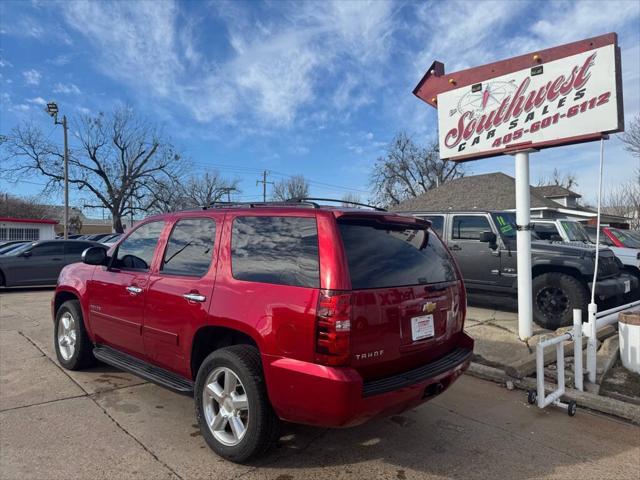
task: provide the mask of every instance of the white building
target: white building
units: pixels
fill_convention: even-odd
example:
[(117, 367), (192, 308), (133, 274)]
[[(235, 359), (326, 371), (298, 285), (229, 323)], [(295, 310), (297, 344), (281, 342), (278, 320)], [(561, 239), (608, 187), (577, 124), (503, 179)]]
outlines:
[(55, 232), (54, 227), (58, 222), (54, 220), (42, 219), (28, 219), (5, 217), (0, 217), (0, 241), (25, 240), (29, 241), (46, 240), (55, 238)]

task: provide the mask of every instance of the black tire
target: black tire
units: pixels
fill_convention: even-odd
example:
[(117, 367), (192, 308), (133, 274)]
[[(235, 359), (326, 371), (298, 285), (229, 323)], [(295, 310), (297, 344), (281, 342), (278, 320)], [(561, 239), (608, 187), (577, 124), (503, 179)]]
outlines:
[(530, 390), (528, 391), (527, 400), (530, 405), (536, 404), (537, 402), (537, 392), (534, 390)]
[(2, 271), (0, 271), (0, 287), (4, 287), (5, 285), (5, 279), (4, 275)]
[[(264, 380), (260, 356), (259, 352), (255, 347), (247, 345), (236, 345), (219, 349), (215, 351), (205, 358), (198, 372), (195, 385), (194, 396), (197, 420), (203, 437), (211, 449), (220, 456), (228, 460), (238, 463), (243, 463), (266, 452), (278, 437), (280, 420), (275, 413), (269, 401)], [(246, 395), (248, 403), (248, 417), (245, 434), (237, 444), (232, 446), (226, 445), (216, 438), (208, 425), (204, 410), (205, 406), (204, 390), (207, 379), (214, 371), (221, 367), (229, 369), (237, 376)]]
[(577, 411), (577, 405), (576, 401), (572, 400), (568, 403), (568, 405), (567, 412), (570, 417), (572, 417), (576, 415)]
[(585, 316), (589, 298), (589, 293), (585, 283), (570, 275), (558, 272), (542, 273), (533, 278), (533, 313), (534, 321), (543, 328), (554, 330), (559, 327), (571, 325), (573, 321), (573, 309), (580, 308)]
[[(68, 300), (61, 305), (57, 311), (54, 327), (54, 344), (57, 358), (59, 362), (65, 369), (72, 370), (80, 370), (91, 366), (97, 362), (93, 354), (93, 345), (86, 332), (84, 324), (81, 306), (78, 300)], [(75, 342), (73, 354), (68, 358), (61, 352), (61, 348), (58, 336), (62, 317), (68, 313), (73, 317), (74, 322)]]

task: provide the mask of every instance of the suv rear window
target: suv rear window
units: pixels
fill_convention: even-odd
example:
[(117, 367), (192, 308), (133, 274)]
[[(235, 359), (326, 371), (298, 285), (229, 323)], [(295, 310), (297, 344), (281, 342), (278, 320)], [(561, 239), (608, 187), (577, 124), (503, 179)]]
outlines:
[(235, 279), (249, 281), (305, 287), (319, 287), (318, 238), (316, 220), (309, 217), (247, 216), (236, 218), (233, 223), (232, 240), (232, 271)]
[(429, 230), (404, 227), (363, 220), (340, 220), (338, 224), (345, 250), (353, 289), (382, 288), (448, 282), (456, 279), (452, 260), (438, 237)]

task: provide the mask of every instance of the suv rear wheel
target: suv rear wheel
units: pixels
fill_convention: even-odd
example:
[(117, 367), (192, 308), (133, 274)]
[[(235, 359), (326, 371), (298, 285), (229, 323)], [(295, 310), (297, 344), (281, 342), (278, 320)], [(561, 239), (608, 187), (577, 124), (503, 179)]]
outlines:
[(195, 388), (195, 399), (196, 413), (201, 432), (208, 445), (219, 455), (234, 462), (243, 462), (266, 451), (277, 438), (279, 421), (269, 402), (263, 377), (259, 352), (255, 347), (247, 345), (237, 345), (217, 350), (209, 355), (203, 362), (198, 372)]
[(80, 304), (77, 300), (70, 300), (63, 303), (56, 313), (56, 319), (54, 327), (54, 339), (56, 355), (60, 364), (65, 368), (71, 370), (79, 370), (91, 366), (95, 361), (93, 354), (93, 346), (87, 334), (84, 326), (82, 312)]
[(542, 273), (533, 278), (533, 311), (534, 321), (544, 328), (554, 330), (559, 327), (573, 324), (573, 309), (577, 308), (582, 309), (584, 315), (588, 300), (588, 292), (586, 287), (581, 281), (570, 275), (558, 272)]

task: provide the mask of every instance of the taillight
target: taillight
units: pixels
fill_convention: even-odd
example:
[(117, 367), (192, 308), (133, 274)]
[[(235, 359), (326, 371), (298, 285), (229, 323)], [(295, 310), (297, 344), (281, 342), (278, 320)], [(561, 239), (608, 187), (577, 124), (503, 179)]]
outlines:
[(316, 361), (321, 364), (333, 366), (345, 365), (349, 362), (350, 348), (351, 310), (351, 295), (334, 292), (326, 290), (321, 290), (318, 302), (316, 326)]

